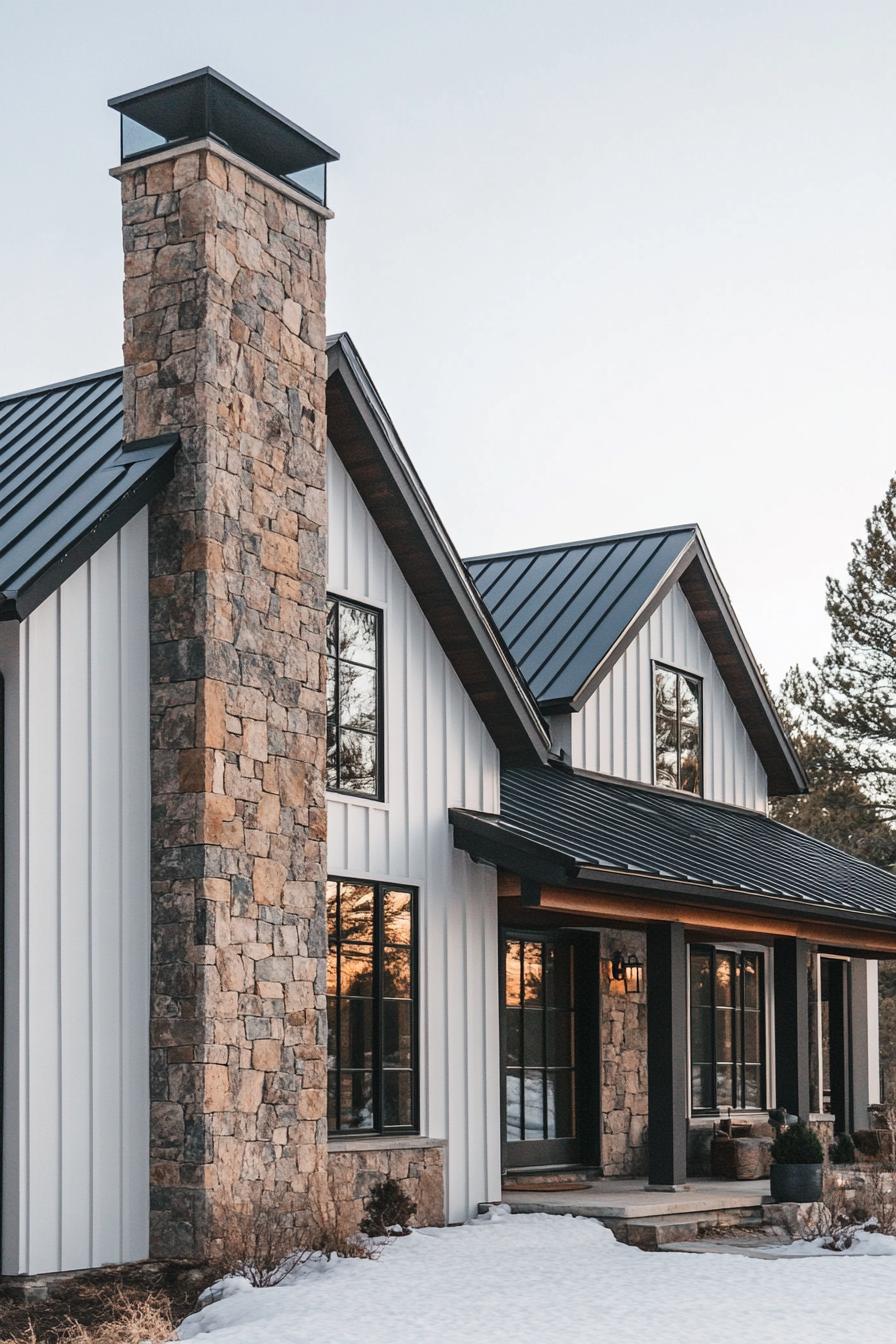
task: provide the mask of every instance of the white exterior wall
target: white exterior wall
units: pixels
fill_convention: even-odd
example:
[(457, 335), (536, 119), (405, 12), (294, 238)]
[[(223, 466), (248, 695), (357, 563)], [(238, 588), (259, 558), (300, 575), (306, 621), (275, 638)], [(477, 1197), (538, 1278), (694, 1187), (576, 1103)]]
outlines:
[(654, 783), (654, 685), (652, 662), (657, 661), (698, 676), (703, 680), (703, 747), (704, 797), (762, 811), (767, 807), (766, 775), (683, 592), (677, 583), (617, 660), (580, 711), (554, 723), (557, 743), (569, 749), (575, 767), (645, 783)]
[(385, 718), (385, 802), (380, 804), (328, 794), (328, 867), (331, 876), (391, 880), (419, 887), (419, 1007), (421, 1034), (421, 1134), (446, 1140), (447, 1212), (450, 1221), (467, 1217), (477, 1202), (500, 1195), (500, 1160), (496, 878), (493, 870), (476, 864), (455, 848), (446, 814), (452, 805), (497, 812), (499, 804), (499, 754), (334, 449), (328, 448), (329, 544), (329, 591), (383, 609)]
[(148, 1253), (148, 1036), (150, 932), (149, 873), (149, 717), (147, 521), (145, 509), (23, 622), (0, 625), (0, 664), (5, 684), (5, 1044), (3, 1154), (3, 1273), (44, 1272), (139, 1259)]
[(855, 1130), (869, 1126), (868, 1107), (880, 1102), (879, 1008), (878, 960), (852, 958), (850, 979), (851, 1009), (850, 1019), (853, 1105), (853, 1123)]

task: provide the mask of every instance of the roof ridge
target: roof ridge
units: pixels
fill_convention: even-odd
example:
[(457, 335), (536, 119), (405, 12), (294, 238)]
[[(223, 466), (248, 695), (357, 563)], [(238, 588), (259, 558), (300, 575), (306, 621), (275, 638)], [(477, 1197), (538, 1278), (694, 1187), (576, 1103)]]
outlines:
[(698, 523), (685, 523), (666, 527), (657, 527), (635, 530), (586, 539), (523, 548), (468, 557), (464, 557), (464, 564), (468, 565), (544, 553), (590, 547), (632, 539), (660, 535), (670, 536), (675, 534), (688, 532), (699, 533), (700, 529)]
[[(767, 813), (745, 805), (727, 802), (640, 780), (634, 780), (574, 766), (566, 761), (549, 761), (550, 768), (568, 773), (579, 778), (601, 784), (607, 784), (629, 790), (646, 793), (650, 797), (659, 797), (689, 806), (700, 805), (719, 810), (743, 814), (780, 825), (786, 825), (775, 821)], [(509, 765), (502, 770), (502, 774), (514, 770), (533, 768), (528, 766)]]

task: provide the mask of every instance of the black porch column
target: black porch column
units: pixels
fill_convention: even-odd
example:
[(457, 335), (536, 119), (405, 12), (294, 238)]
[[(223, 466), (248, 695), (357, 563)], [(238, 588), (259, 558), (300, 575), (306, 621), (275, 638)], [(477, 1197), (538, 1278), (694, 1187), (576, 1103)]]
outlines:
[(686, 946), (683, 927), (676, 923), (648, 924), (646, 979), (647, 1001), (649, 1182), (650, 1186), (669, 1187), (683, 1185), (686, 1179), (687, 1119), (687, 1001)]
[(810, 1110), (808, 943), (802, 939), (778, 936), (774, 941), (774, 996), (775, 1104), (804, 1119), (808, 1117)]

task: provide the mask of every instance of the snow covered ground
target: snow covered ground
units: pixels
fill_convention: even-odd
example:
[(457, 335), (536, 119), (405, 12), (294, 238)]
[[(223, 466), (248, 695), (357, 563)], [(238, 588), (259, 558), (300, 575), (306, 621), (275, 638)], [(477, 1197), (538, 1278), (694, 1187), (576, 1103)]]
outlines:
[(191, 1317), (181, 1328), (181, 1339), (210, 1338), (210, 1344), (388, 1344), (406, 1340), (431, 1344), (490, 1344), (508, 1338), (516, 1344), (543, 1344), (562, 1337), (565, 1344), (595, 1344), (606, 1339), (640, 1339), (655, 1344), (714, 1344), (734, 1332), (787, 1340), (788, 1344), (818, 1344), (827, 1339), (889, 1339), (896, 1282), (896, 1256), (836, 1256), (768, 1261), (720, 1255), (650, 1254), (617, 1243), (608, 1229), (591, 1219), (497, 1212), (461, 1228), (423, 1230), (389, 1243), (377, 1261), (351, 1260), (301, 1268), (287, 1284), (269, 1289), (240, 1288)]

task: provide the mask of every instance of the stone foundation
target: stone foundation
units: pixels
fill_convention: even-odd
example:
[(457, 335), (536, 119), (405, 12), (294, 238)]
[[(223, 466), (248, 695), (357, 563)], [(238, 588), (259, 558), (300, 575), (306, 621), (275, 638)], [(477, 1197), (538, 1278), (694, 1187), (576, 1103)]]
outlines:
[(849, 1208), (873, 1212), (875, 1201), (882, 1196), (891, 1199), (896, 1195), (896, 1172), (873, 1165), (864, 1166), (857, 1164), (853, 1166), (826, 1166), (823, 1177), (823, 1190), (826, 1198), (836, 1191), (841, 1192)]
[(646, 992), (627, 993), (623, 984), (610, 979), (609, 961), (616, 952), (636, 955), (643, 966), (646, 960), (646, 939), (644, 934), (627, 930), (608, 930), (601, 933), (600, 989), (602, 1125), (603, 1174), (610, 1176), (642, 1175), (647, 1172), (647, 1021)]
[(355, 1229), (364, 1215), (364, 1201), (374, 1184), (387, 1179), (394, 1179), (417, 1205), (414, 1226), (443, 1226), (445, 1221), (444, 1165), (444, 1144), (427, 1139), (404, 1140), (395, 1147), (383, 1147), (380, 1140), (331, 1141), (328, 1161), (330, 1190), (341, 1226)]

